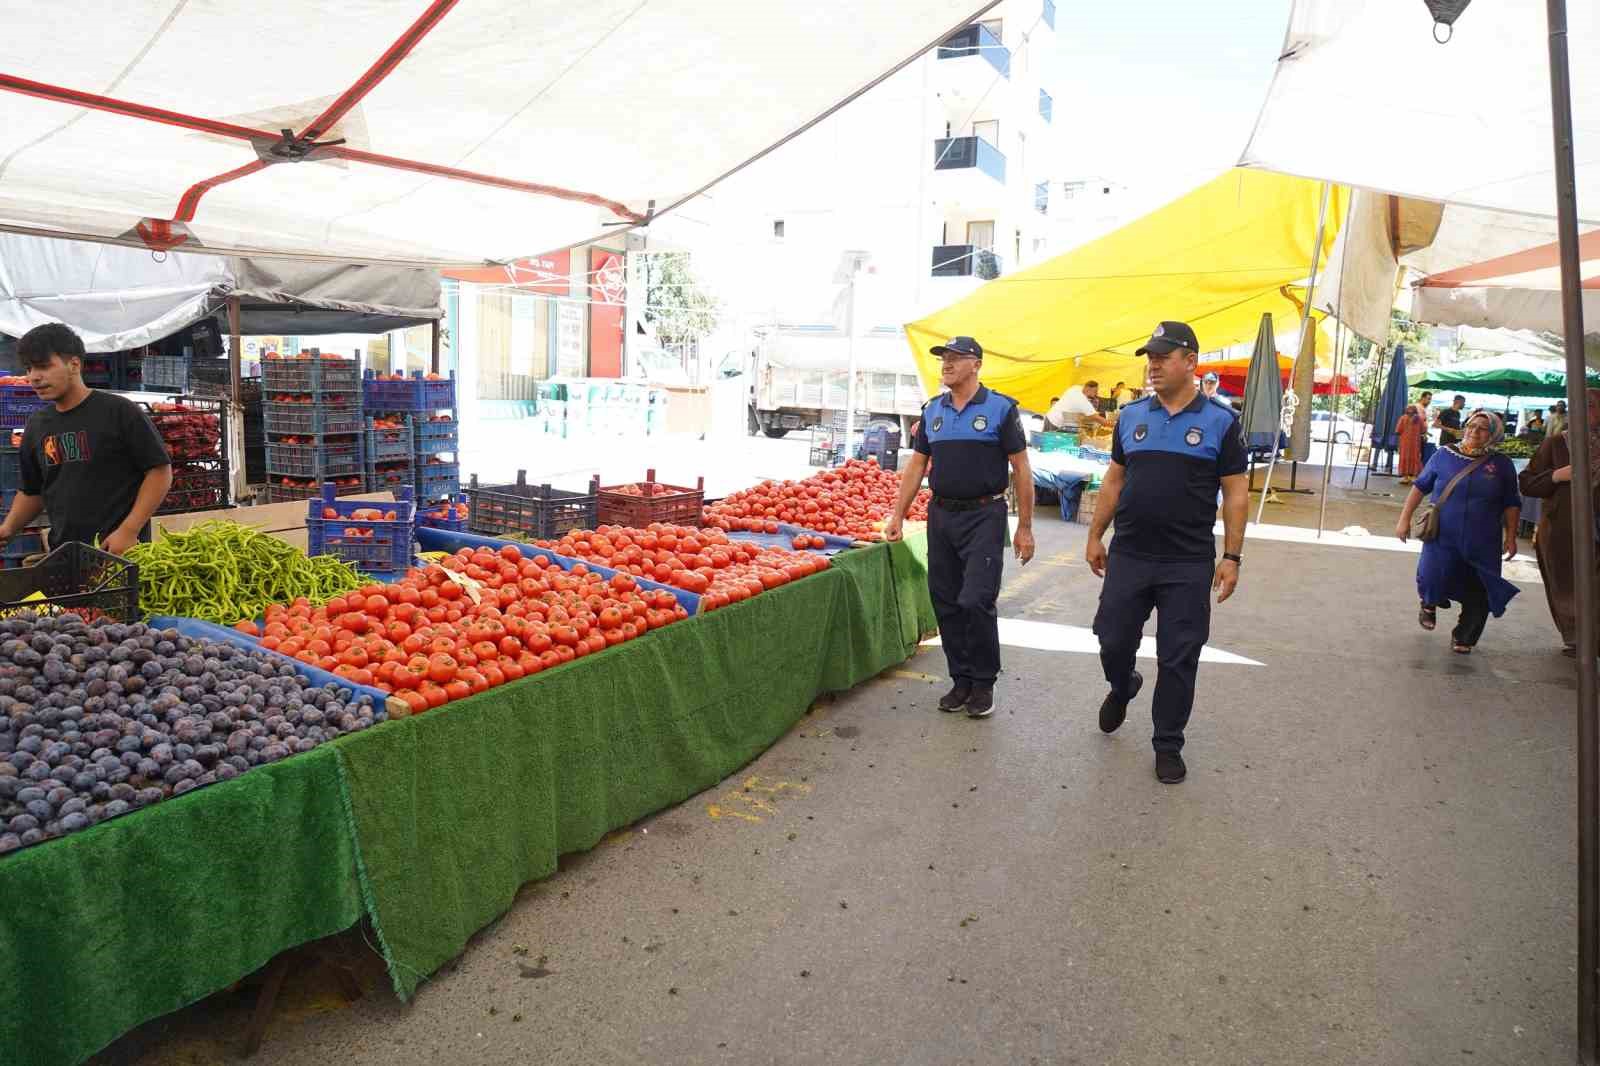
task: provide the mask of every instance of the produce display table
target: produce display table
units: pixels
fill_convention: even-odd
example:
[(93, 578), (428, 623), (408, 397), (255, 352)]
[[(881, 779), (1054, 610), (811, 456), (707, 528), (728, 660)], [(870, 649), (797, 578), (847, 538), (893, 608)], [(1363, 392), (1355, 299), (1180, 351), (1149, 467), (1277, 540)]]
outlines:
[(469, 937), (508, 909), (520, 885), (552, 873), (561, 854), (593, 847), (606, 833), (701, 792), (755, 757), (784, 733), (821, 692), (847, 689), (904, 660), (936, 625), (926, 590), (924, 540), (908, 540), (836, 555), (831, 569), (550, 671), (420, 715), (395, 721), (0, 860), (0, 972), (13, 976), (0, 984), (0, 1061), (52, 1066), (76, 1063), (139, 1024), (210, 995), (256, 970), (280, 952), (371, 919), (398, 995), (407, 999), (422, 980), (464, 948)]

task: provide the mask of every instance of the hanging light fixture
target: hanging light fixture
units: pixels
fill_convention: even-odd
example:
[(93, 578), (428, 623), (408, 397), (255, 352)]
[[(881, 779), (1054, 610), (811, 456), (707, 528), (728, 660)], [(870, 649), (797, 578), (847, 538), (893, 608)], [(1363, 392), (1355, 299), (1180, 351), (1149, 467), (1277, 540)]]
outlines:
[[(1472, 0), (1423, 0), (1434, 20), (1434, 39), (1441, 44), (1448, 43), (1453, 34), (1453, 24)], [(1440, 35), (1440, 27), (1444, 28), (1443, 36)]]

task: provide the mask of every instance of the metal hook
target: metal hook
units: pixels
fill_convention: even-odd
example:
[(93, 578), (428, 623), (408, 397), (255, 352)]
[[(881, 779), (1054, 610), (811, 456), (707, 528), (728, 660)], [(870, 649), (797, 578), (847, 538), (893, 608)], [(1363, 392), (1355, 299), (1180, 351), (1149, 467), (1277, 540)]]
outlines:
[(164, 251), (152, 250), (151, 254), (154, 261), (159, 264), (167, 261), (167, 255)]
[[(1433, 35), (1435, 42), (1442, 45), (1449, 43), (1453, 36), (1453, 25), (1436, 21), (1433, 30)], [(1441, 38), (1439, 34), (1441, 26), (1444, 28), (1444, 36)]]

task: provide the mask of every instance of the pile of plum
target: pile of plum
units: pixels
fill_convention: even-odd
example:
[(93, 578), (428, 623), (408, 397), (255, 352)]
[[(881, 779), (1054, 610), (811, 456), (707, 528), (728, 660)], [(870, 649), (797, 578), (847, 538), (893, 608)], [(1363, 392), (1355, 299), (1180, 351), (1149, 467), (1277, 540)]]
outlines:
[(220, 642), (192, 639), (174, 630), (25, 612), (0, 622), (0, 854), (71, 832), (310, 749), (341, 734), (366, 729), (386, 716), (370, 697), (333, 684), (319, 686), (278, 657)]

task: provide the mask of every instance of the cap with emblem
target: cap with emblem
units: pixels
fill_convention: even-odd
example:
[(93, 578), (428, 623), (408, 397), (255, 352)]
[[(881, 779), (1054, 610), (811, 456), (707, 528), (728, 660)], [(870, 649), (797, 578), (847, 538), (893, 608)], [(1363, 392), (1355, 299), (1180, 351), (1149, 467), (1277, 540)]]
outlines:
[(1187, 323), (1172, 321), (1163, 321), (1156, 327), (1148, 341), (1137, 350), (1136, 355), (1143, 356), (1150, 354), (1162, 355), (1179, 348), (1196, 352), (1200, 350), (1194, 331)]
[(930, 353), (937, 356), (956, 355), (983, 359), (983, 349), (973, 338), (966, 336), (957, 336), (942, 345), (936, 345), (930, 349)]
[(1219, 384), (1219, 376), (1214, 372), (1207, 372), (1203, 377), (1202, 381), (1206, 384)]

